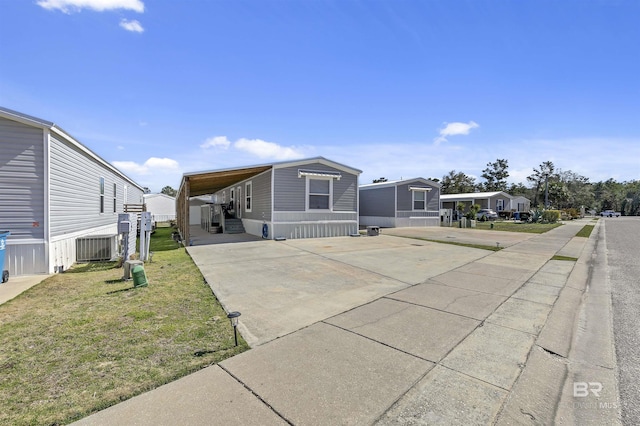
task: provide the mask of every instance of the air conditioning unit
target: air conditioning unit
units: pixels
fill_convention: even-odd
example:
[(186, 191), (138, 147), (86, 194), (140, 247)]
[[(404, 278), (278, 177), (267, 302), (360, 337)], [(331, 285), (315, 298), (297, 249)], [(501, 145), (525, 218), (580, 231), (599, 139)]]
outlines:
[(113, 235), (94, 235), (82, 237), (76, 239), (76, 262), (82, 262), (107, 261), (116, 259), (118, 255), (118, 234)]

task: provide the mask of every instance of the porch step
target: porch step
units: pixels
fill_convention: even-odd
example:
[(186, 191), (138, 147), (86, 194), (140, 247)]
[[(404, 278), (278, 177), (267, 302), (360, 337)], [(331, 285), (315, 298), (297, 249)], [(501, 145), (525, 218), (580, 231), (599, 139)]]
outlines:
[(229, 234), (235, 234), (244, 233), (246, 232), (242, 223), (242, 219), (232, 218), (228, 218), (226, 219), (225, 220), (225, 226), (224, 233)]

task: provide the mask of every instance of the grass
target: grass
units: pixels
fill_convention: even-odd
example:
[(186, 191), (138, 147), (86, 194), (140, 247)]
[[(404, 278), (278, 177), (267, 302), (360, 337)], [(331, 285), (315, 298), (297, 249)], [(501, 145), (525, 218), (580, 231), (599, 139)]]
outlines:
[[(508, 221), (502, 221), (486, 222), (476, 221), (476, 229), (514, 232), (534, 233), (541, 234), (562, 225), (559, 223), (548, 224), (534, 223), (520, 223)], [(491, 229), (491, 223), (495, 226)]]
[(593, 230), (595, 225), (586, 225), (582, 227), (582, 229), (575, 235), (578, 237), (584, 237), (589, 238)]
[(154, 251), (153, 262), (144, 265), (150, 286), (133, 290), (132, 283), (120, 281), (124, 271), (113, 263), (80, 264), (61, 274), (57, 274), (0, 307), (0, 424), (22, 425), (33, 424), (65, 424), (220, 361), (249, 348), (239, 335), (239, 347), (234, 347), (233, 331), (222, 308), (185, 250), (171, 247), (171, 228), (159, 228), (152, 237), (150, 250)]
[(578, 259), (578, 258), (567, 256), (558, 255), (554, 255), (551, 259), (551, 260), (570, 261), (577, 261)]

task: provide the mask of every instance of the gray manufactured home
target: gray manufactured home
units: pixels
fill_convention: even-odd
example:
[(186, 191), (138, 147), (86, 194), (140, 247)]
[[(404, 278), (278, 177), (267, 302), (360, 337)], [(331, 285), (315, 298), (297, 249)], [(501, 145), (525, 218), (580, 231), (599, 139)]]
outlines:
[(207, 194), (211, 195), (210, 210), (206, 222), (223, 228), (223, 232), (229, 232), (232, 223), (237, 223), (244, 232), (269, 239), (281, 237), (286, 239), (343, 236), (358, 233), (358, 179), (360, 170), (321, 157), (246, 167), (184, 174), (178, 194), (178, 223), (182, 236), (188, 241), (189, 198)]
[(440, 222), (439, 204), (441, 184), (422, 178), (409, 179), (361, 185), (359, 189), (360, 204), (359, 209), (360, 226), (399, 227), (426, 226), (439, 226)]
[(123, 212), (123, 204), (141, 204), (143, 189), (121, 172), (81, 144), (54, 123), (0, 107), (0, 230), (11, 232), (7, 240), (5, 269), (12, 275), (47, 274), (62, 271), (77, 261), (77, 240), (88, 237), (106, 242), (105, 255), (110, 256), (117, 231), (118, 214)]

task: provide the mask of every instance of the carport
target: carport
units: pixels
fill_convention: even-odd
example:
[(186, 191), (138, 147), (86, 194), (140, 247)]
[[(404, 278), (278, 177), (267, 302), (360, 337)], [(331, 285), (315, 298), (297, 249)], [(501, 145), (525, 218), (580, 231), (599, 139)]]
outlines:
[(212, 194), (225, 188), (252, 177), (265, 171), (270, 169), (274, 166), (270, 164), (266, 165), (260, 165), (241, 168), (224, 169), (201, 172), (185, 173), (182, 178), (181, 184), (176, 199), (177, 226), (184, 241), (189, 241), (190, 237), (189, 222), (189, 198), (198, 196)]

